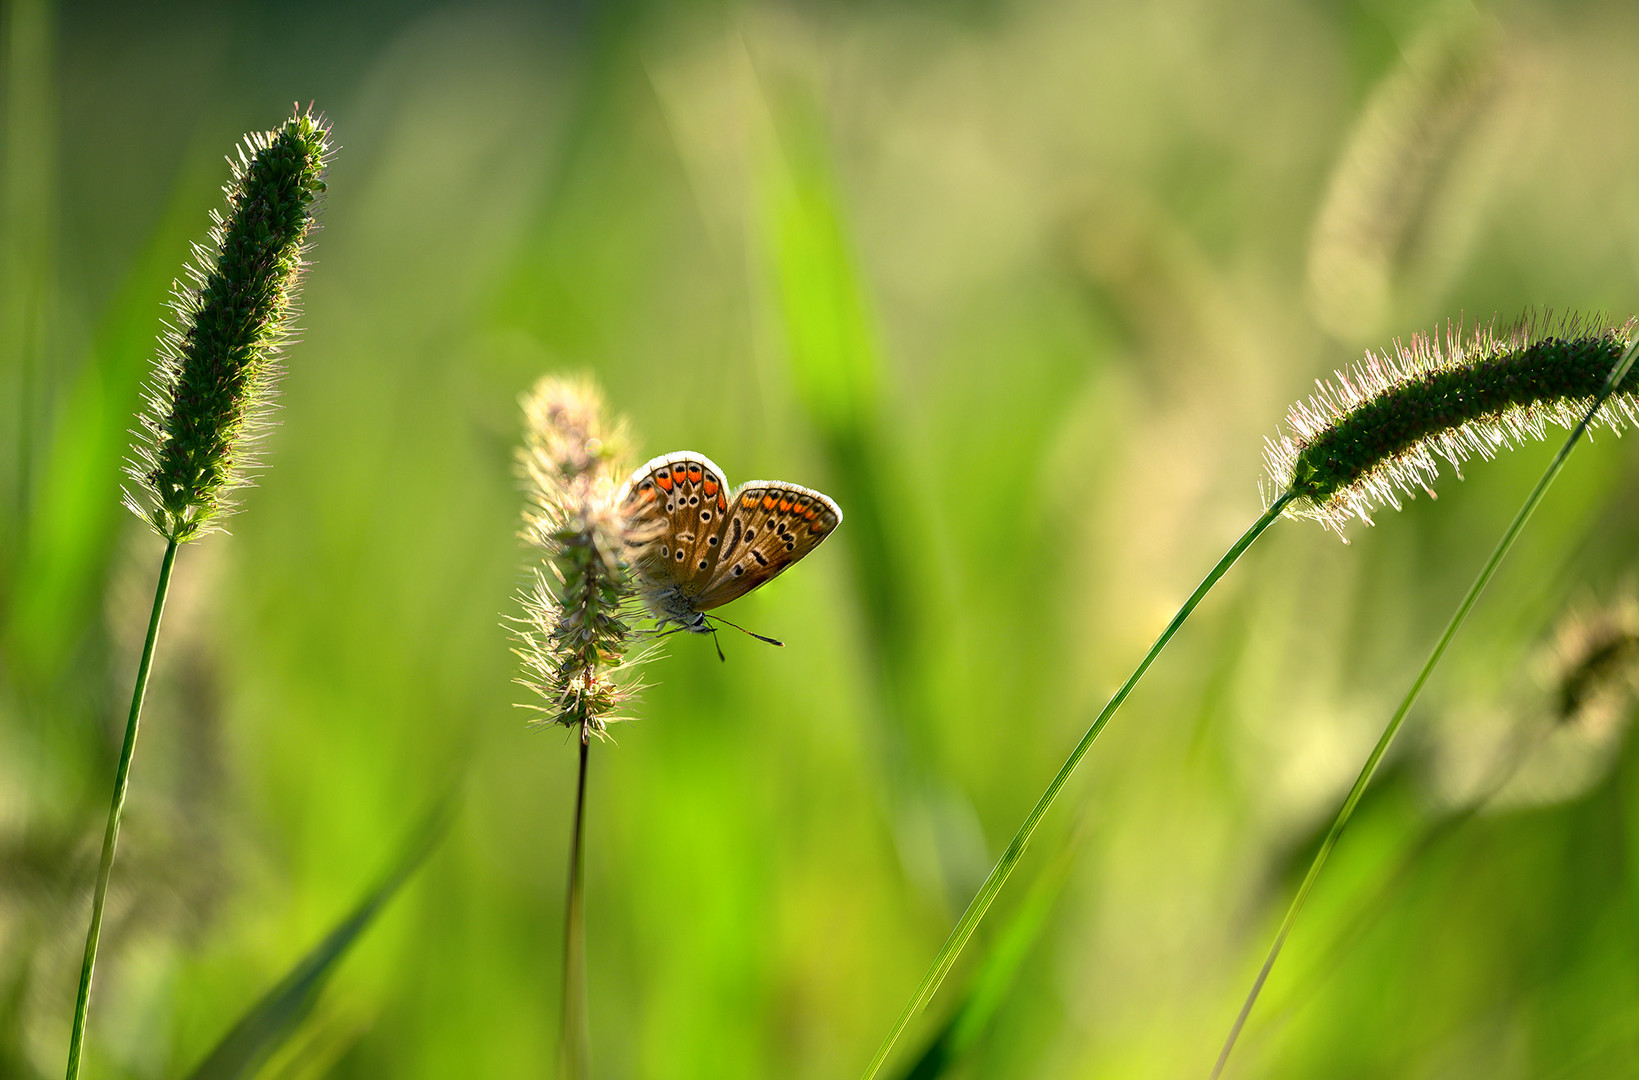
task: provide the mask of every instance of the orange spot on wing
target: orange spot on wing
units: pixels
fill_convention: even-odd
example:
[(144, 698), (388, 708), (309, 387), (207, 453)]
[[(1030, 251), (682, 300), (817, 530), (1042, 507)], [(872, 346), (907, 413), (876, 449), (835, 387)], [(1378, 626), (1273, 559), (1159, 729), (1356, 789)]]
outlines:
[(803, 510), (803, 516), (807, 519), (811, 521), (815, 518), (816, 510), (812, 505)]
[(656, 474), (656, 481), (662, 489), (668, 491), (672, 490), (673, 482), (669, 474), (663, 473)]
[(687, 468), (687, 476), (690, 481), (698, 483), (701, 479), (702, 475), (702, 470), (700, 466), (691, 464)]
[(788, 512), (791, 508), (791, 502), (787, 499), (781, 499), (778, 504), (779, 509), (781, 513)]
[(772, 510), (776, 504), (776, 499), (771, 495), (765, 495), (762, 500), (762, 505), (765, 510)]
[(705, 480), (705, 493), (708, 497), (716, 495), (718, 491), (718, 484), (714, 477), (708, 477)]
[(652, 501), (658, 498), (653, 488), (645, 488), (642, 492), (643, 498), (648, 501)]
[(720, 511), (726, 511), (726, 502), (723, 496), (719, 493), (717, 500), (717, 504)]

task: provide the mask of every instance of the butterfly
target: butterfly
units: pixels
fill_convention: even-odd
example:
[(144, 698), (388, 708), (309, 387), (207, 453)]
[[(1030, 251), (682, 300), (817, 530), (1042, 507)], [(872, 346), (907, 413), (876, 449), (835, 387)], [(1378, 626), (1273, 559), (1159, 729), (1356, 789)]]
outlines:
[(781, 481), (751, 481), (730, 492), (721, 469), (702, 454), (682, 451), (658, 456), (639, 467), (615, 496), (631, 545), (633, 571), (641, 600), (663, 629), (669, 623), (695, 633), (713, 633), (704, 612), (727, 603), (769, 581), (814, 550), (842, 522), (842, 511), (832, 499), (817, 491)]

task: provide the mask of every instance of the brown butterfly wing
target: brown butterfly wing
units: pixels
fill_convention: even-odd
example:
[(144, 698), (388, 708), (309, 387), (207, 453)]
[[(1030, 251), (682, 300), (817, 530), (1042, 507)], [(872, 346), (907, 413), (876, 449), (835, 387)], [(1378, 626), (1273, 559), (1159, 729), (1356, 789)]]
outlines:
[(770, 580), (807, 555), (833, 531), (842, 520), (841, 511), (832, 500), (817, 491), (778, 481), (756, 481), (745, 484), (730, 497), (728, 517), (722, 531), (716, 566), (703, 591), (693, 600), (697, 609), (704, 610), (725, 604)]
[(619, 498), (628, 531), (646, 540), (635, 568), (640, 577), (656, 585), (675, 584), (689, 598), (705, 590), (717, 563), (728, 507), (728, 493), (719, 468), (703, 455), (691, 452), (677, 452), (653, 459), (635, 471)]

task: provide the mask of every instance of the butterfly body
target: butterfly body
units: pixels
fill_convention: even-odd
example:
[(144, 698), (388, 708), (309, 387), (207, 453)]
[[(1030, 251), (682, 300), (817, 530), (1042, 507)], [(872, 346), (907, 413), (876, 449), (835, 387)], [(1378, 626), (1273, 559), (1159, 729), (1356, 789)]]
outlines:
[(642, 601), (663, 627), (671, 623), (696, 633), (711, 633), (703, 612), (727, 603), (772, 579), (813, 550), (842, 522), (842, 512), (833, 500), (818, 491), (779, 481), (751, 481), (729, 491), (721, 469), (702, 454), (684, 451), (658, 456), (638, 468), (616, 497), (633, 545), (632, 565)]

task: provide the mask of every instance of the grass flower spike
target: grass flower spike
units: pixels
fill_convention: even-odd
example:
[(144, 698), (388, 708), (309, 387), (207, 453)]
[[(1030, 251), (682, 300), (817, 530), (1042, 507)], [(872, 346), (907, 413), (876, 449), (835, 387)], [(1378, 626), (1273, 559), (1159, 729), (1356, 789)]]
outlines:
[(246, 483), (255, 439), (264, 427), (279, 354), (289, 335), (297, 284), (331, 149), (325, 119), (310, 112), (298, 113), (276, 130), (246, 136), (226, 188), (227, 212), (214, 214), (209, 247), (196, 247), (187, 285), (177, 282), (172, 305), (176, 321), (166, 331), (140, 423), (142, 439), (128, 471), (135, 485), (126, 492), (126, 504), (167, 539), (185, 542), (212, 528), (231, 509), (232, 491)]
[(1557, 626), (1553, 651), (1553, 680), (1556, 719), (1563, 725), (1602, 730), (1619, 723), (1639, 692), (1639, 599), (1629, 583), (1610, 604), (1573, 611)]
[(147, 389), (146, 410), (139, 418), (141, 440), (127, 472), (135, 483), (125, 493), (125, 503), (167, 540), (123, 739), (100, 858), (70, 1039), (67, 1079), (79, 1076), (100, 933), (144, 698), (178, 545), (211, 530), (228, 509), (231, 490), (245, 483), (251, 443), (263, 425), (277, 357), (288, 332), (295, 291), (331, 151), (326, 121), (309, 111), (299, 112), (274, 131), (247, 136), (232, 167), (225, 213), (213, 213), (209, 247), (196, 247), (190, 286), (174, 286), (174, 323), (162, 338), (155, 373)]
[(1352, 516), (1370, 522), (1369, 512), (1382, 504), (1398, 507), (1400, 495), (1430, 489), (1442, 457), (1456, 467), (1476, 452), (1487, 457), (1528, 435), (1541, 440), (1549, 421), (1571, 429), (1570, 436), (1483, 569), (1369, 759), (1313, 864), (1212, 1073), (1219, 1074), (1303, 899), (1416, 696), (1461, 623), (1583, 432), (1595, 422), (1618, 428), (1639, 421), (1639, 372), (1632, 364), (1639, 319), (1611, 328), (1571, 318), (1542, 333), (1529, 317), (1501, 335), (1482, 328), (1465, 338), (1460, 328), (1448, 331), (1443, 348), (1434, 337), (1413, 336), (1409, 348), (1396, 343), (1392, 354), (1373, 355), (1288, 413), (1289, 432), (1267, 443), (1270, 483), (1261, 484), (1266, 508), (1202, 579), (1130, 674), (1101, 709), (1030, 812), (960, 918), (864, 1072), (862, 1080), (875, 1080), (904, 1029), (932, 998), (1025, 851), (1041, 821), (1114, 714), (1207, 593), (1274, 521), (1285, 515), (1315, 519), (1338, 533)]
[[(1431, 490), (1442, 457), (1456, 469), (1474, 453), (1489, 458), (1497, 451), (1529, 438), (1543, 440), (1547, 423), (1574, 429), (1600, 392), (1608, 374), (1639, 331), (1639, 319), (1611, 328), (1572, 318), (1544, 333), (1528, 318), (1500, 335), (1481, 327), (1465, 338), (1460, 328), (1448, 329), (1443, 349), (1436, 336), (1413, 335), (1409, 347), (1397, 341), (1391, 353), (1372, 354), (1350, 371), (1337, 373), (1335, 384), (1319, 383), (1316, 395), (1294, 406), (1288, 416), (1289, 432), (1267, 442), (1266, 457), (1273, 491), (1292, 495), (1285, 513), (1313, 519), (1340, 533), (1350, 517), (1371, 523), (1370, 512), (1384, 504), (1399, 509), (1401, 496)], [(1598, 412), (1593, 422), (1619, 429), (1639, 420), (1639, 371), (1632, 371)]]
[[(1569, 421), (1570, 432), (1512, 520), (1447, 623), (1360, 770), (1293, 897), (1261, 967), (1223, 1045), (1211, 1076), (1219, 1077), (1312, 888), (1423, 687), (1582, 436), (1597, 422), (1615, 426), (1635, 420), (1636, 324), (1631, 319), (1619, 329), (1577, 335), (1574, 322), (1565, 337), (1537, 337), (1523, 325), (1508, 336), (1509, 347), (1500, 349), (1488, 333), (1475, 334), (1465, 363), (1442, 364), (1425, 350), (1424, 369), (1382, 389), (1339, 417), (1297, 456), (1298, 470), (1279, 500), (1299, 501), (1307, 490), (1311, 516), (1324, 516), (1330, 498), (1349, 490), (1349, 471), (1339, 471), (1331, 488), (1312, 479), (1323, 466), (1348, 459), (1346, 453), (1308, 455), (1313, 447), (1328, 442), (1331, 434), (1349, 430), (1355, 417), (1368, 414), (1384, 427), (1376, 441), (1384, 455), (1375, 463), (1360, 455), (1353, 476), (1367, 476), (1375, 469), (1393, 470), (1412, 458), (1428, 438), (1456, 463), (1464, 446), (1480, 449), (1507, 444), (1504, 432), (1540, 434), (1543, 420)], [(1329, 526), (1338, 529), (1347, 515), (1339, 508)], [(1361, 431), (1362, 442), (1372, 442), (1373, 433)], [(1306, 458), (1317, 472), (1302, 471)], [(1334, 444), (1347, 449), (1347, 439)]]
[(605, 425), (601, 398), (592, 386), (549, 377), (540, 381), (523, 402), (527, 428), (519, 458), (527, 492), (522, 536), (543, 556), (521, 598), (525, 614), (516, 649), (525, 671), (518, 681), (539, 696), (542, 721), (579, 729), (585, 737), (602, 735), (632, 691), (613, 677), (624, 659), (632, 629), (627, 620), (634, 594), (624, 559), (628, 541), (615, 502), (615, 492), (624, 475), (621, 429)]
[(579, 1078), (589, 1074), (589, 1040), (586, 1017), (583, 849), (589, 748), (593, 736), (602, 736), (637, 687), (618, 677), (633, 632), (627, 619), (636, 602), (627, 559), (642, 551), (642, 538), (631, 536), (614, 500), (626, 470), (622, 424), (607, 424), (601, 397), (591, 384), (546, 377), (523, 400), (526, 437), (518, 455), (526, 492), (522, 536), (541, 556), (520, 599), (524, 611), (515, 648), (525, 670), (517, 681), (537, 695), (541, 722), (562, 725), (577, 733), (579, 763), (564, 916), (559, 1077)]

